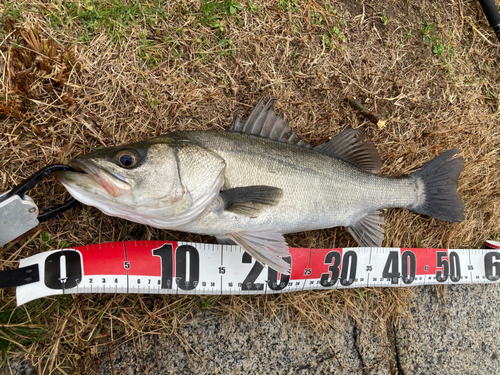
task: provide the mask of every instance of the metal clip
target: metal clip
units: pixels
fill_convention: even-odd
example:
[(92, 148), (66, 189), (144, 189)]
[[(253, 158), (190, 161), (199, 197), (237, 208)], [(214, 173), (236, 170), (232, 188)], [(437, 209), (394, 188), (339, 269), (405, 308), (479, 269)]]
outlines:
[(2, 246), (27, 232), (38, 225), (38, 224), (56, 216), (73, 207), (78, 202), (72, 198), (63, 204), (55, 207), (46, 212), (40, 214), (38, 208), (31, 198), (26, 195), (28, 191), (50, 174), (57, 171), (65, 171), (69, 170), (74, 171), (72, 168), (66, 165), (51, 165), (37, 172), (19, 185), (4, 194), (0, 195), (0, 246)]

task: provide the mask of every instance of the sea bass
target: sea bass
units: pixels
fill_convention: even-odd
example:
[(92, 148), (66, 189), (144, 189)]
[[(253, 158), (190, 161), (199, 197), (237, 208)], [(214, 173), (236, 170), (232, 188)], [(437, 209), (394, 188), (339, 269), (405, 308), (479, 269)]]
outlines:
[(290, 266), (282, 258), (290, 255), (283, 234), (341, 226), (345, 226), (361, 246), (381, 246), (384, 237), (382, 209), (402, 207), (421, 214), (452, 222), (464, 220), (464, 205), (457, 192), (457, 184), (464, 162), (457, 149), (448, 150), (409, 175), (396, 178), (377, 175), (382, 163), (374, 144), (360, 129), (347, 129), (326, 143), (312, 149), (294, 135), (282, 117), (275, 114), (272, 98), (264, 105), (263, 97), (244, 123), (237, 115), (229, 131), (212, 130), (176, 132), (131, 144), (101, 150), (75, 158), (69, 164), (82, 172), (58, 172), (56, 176), (74, 198), (85, 204), (96, 207), (106, 214), (163, 229), (168, 229), (215, 236), (219, 242), (237, 244), (260, 262), (284, 274), (290, 273)]

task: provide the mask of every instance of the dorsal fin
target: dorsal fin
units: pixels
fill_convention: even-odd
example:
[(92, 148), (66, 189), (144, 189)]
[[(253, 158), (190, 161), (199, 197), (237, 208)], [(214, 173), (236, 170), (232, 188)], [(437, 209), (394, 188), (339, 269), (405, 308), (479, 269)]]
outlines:
[(277, 116), (274, 110), (273, 104), (276, 99), (272, 98), (267, 101), (265, 105), (262, 105), (266, 96), (263, 96), (252, 111), (247, 121), (243, 122), (238, 115), (235, 116), (232, 126), (227, 130), (233, 132), (239, 132), (266, 138), (283, 143), (287, 143), (299, 146), (299, 147), (310, 148), (304, 141), (299, 138), (296, 134), (291, 132), (288, 122), (285, 122), (282, 115)]
[(356, 129), (348, 128), (328, 142), (313, 149), (327, 155), (341, 158), (357, 165), (368, 172), (375, 173), (380, 171), (382, 164), (381, 160), (375, 145), (364, 132), (360, 128)]

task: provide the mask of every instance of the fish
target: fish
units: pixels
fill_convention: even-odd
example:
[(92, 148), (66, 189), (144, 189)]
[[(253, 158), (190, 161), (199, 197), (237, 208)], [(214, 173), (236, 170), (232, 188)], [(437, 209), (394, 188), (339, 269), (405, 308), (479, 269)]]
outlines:
[(384, 237), (382, 209), (405, 208), (416, 213), (451, 222), (463, 221), (465, 206), (457, 192), (458, 180), (465, 161), (456, 148), (444, 152), (412, 173), (397, 178), (378, 174), (382, 162), (375, 145), (361, 128), (347, 128), (327, 142), (313, 148), (291, 132), (289, 124), (274, 111), (274, 98), (267, 101), (262, 97), (245, 122), (237, 114), (229, 130), (209, 130), (173, 132), (138, 142), (99, 150), (76, 157), (69, 164), (78, 171), (57, 172), (56, 178), (74, 198), (83, 203), (97, 208), (106, 214), (158, 228), (215, 236), (220, 243), (238, 245), (258, 261), (283, 274), (290, 274), (290, 265), (283, 259), (290, 254), (283, 234), (344, 226), (361, 247), (381, 247)]

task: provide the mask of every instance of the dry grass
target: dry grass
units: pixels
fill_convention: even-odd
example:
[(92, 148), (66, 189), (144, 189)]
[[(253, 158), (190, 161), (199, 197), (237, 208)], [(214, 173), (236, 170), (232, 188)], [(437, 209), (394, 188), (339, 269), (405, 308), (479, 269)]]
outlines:
[[(444, 223), (401, 210), (386, 212), (386, 246), (443, 247), (478, 247), (485, 239), (500, 235), (499, 127), (499, 48), (475, 2), (362, 2), (276, 0), (263, 2), (209, 1), (182, 1), (116, 2), (111, 0), (64, 2), (21, 1), (13, 3), (2, 0), (0, 6), (3, 28), (0, 33), (0, 193), (46, 165), (66, 162), (71, 158), (96, 147), (111, 146), (177, 130), (227, 128), (238, 109), (245, 117), (262, 94), (279, 98), (276, 105), (305, 140), (315, 146), (349, 126), (365, 128), (375, 142), (384, 162), (383, 175), (404, 175), (450, 147), (459, 147), (467, 161), (458, 189), (466, 205), (466, 221), (458, 224)], [(251, 318), (256, 314), (281, 315), (316, 328), (337, 327), (344, 318), (360, 319), (364, 311), (379, 327), (409, 311), (412, 290), (404, 289), (330, 291), (261, 297), (185, 297), (102, 295), (48, 298), (15, 309), (14, 291), (1, 291), (0, 346), (9, 357), (24, 356), (46, 373), (76, 367), (87, 374), (98, 356), (119, 343), (148, 332), (170, 337), (196, 309), (208, 308), (232, 319)], [(39, 252), (42, 246), (56, 249), (62, 240), (72, 245), (144, 238), (213, 241), (199, 236), (154, 229), (108, 217), (89, 207), (80, 207), (42, 226), (44, 242), (39, 231), (30, 241), (2, 248), (2, 269), (16, 268), (20, 258)], [(341, 228), (287, 236), (290, 246), (310, 247), (355, 246), (353, 239)], [(343, 100), (351, 94), (389, 120), (384, 129), (365, 120)], [(64, 192), (51, 181), (30, 194), (42, 208), (62, 200)]]

